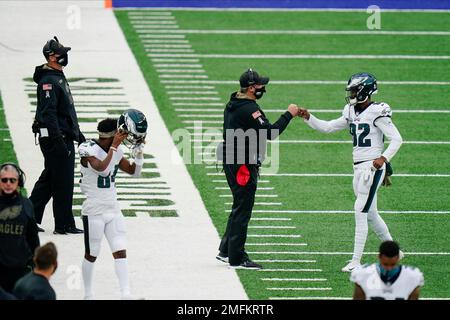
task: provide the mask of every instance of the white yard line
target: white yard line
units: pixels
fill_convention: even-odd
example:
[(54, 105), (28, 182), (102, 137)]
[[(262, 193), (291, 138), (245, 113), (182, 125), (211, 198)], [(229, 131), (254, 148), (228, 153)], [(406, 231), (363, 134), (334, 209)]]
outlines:
[(170, 64), (164, 63), (166, 64), (154, 64), (154, 67), (157, 68), (202, 68), (202, 65), (200, 64), (182, 64), (178, 63)]
[[(275, 140), (273, 141), (269, 141), (270, 143), (291, 144), (342, 144), (346, 144), (353, 143), (352, 141), (348, 140)], [(450, 144), (450, 141), (403, 141), (404, 144), (424, 144), (422, 145), (440, 144), (447, 145), (445, 144)], [(386, 141), (387, 144), (390, 141)]]
[(201, 94), (208, 95), (216, 95), (219, 93), (215, 91), (167, 91), (166, 93), (169, 95), (180, 94), (197, 95), (203, 95)]
[(270, 297), (267, 299), (272, 300), (352, 300), (352, 298), (348, 297)]
[[(301, 235), (285, 235), (275, 234), (277, 235), (271, 234), (266, 234), (262, 235), (258, 234), (248, 234), (247, 237), (252, 238), (301, 238)], [(253, 218), (252, 220), (254, 220)]]
[[(353, 177), (353, 174), (334, 174), (312, 173), (262, 173), (259, 175), (264, 176), (287, 177)], [(442, 178), (446, 178), (450, 177), (450, 174), (407, 174), (397, 173), (396, 172), (395, 177), (421, 177)], [(212, 173), (207, 175), (217, 175)]]
[[(278, 281), (282, 282), (286, 281), (291, 282), (289, 281), (296, 282), (314, 282), (327, 281), (327, 279), (325, 278), (262, 278), (259, 280), (266, 281)], [(263, 262), (268, 262), (271, 260), (260, 260), (260, 262), (265, 261)], [(254, 260), (255, 262), (257, 261), (255, 260)], [(280, 260), (283, 261), (285, 260)], [(302, 260), (297, 260), (300, 261)]]
[[(260, 176), (275, 177), (353, 177), (353, 174), (339, 174), (335, 173), (331, 174), (319, 173), (261, 173)], [(450, 177), (450, 174), (408, 174), (396, 173), (394, 177), (421, 177), (442, 178), (446, 178)], [(207, 173), (208, 176), (222, 176), (224, 173)]]
[(414, 35), (417, 36), (428, 36), (432, 35), (437, 36), (450, 36), (450, 31), (395, 31), (361, 30), (272, 30), (248, 30), (216, 29), (212, 30), (188, 29), (180, 29), (178, 30), (160, 30), (160, 32), (169, 33), (192, 34), (228, 34), (249, 35), (253, 34), (262, 35), (385, 35), (408, 36)]
[[(224, 106), (222, 105), (224, 104), (215, 102), (213, 103), (208, 103), (210, 102), (204, 103), (200, 103), (182, 102), (178, 102), (176, 103), (172, 103), (173, 106)], [(199, 125), (201, 122), (202, 121), (198, 121)]]
[(252, 221), (290, 221), (293, 219), (291, 218), (251, 218)]
[(330, 287), (314, 287), (310, 288), (292, 287), (291, 288), (285, 287), (286, 288), (280, 287), (282, 288), (276, 287), (268, 287), (270, 288), (266, 288), (266, 290), (273, 291), (330, 291), (333, 289)]
[[(291, 55), (283, 54), (198, 54), (192, 53), (190, 54), (175, 54), (170, 56), (175, 57), (197, 58), (210, 59), (275, 59), (279, 60), (284, 59), (330, 59), (332, 60), (337, 59), (368, 60), (366, 59), (373, 60), (371, 59), (380, 60), (450, 60), (450, 56), (424, 55), (372, 55), (368, 54), (362, 55), (349, 55), (343, 54), (339, 55), (325, 54), (289, 54)], [(162, 57), (166, 55), (159, 55), (151, 54), (151, 57)], [(181, 30), (172, 30), (176, 32)], [(163, 31), (169, 31), (168, 29)]]
[[(293, 85), (297, 84), (310, 85), (344, 85), (348, 82), (344, 81), (337, 81), (329, 80), (331, 81), (319, 80), (275, 80), (271, 81), (271, 85)], [(169, 83), (173, 84), (177, 83), (192, 84), (212, 84), (235, 85), (239, 85), (239, 82), (235, 80), (166, 80), (162, 83)], [(380, 84), (399, 85), (429, 85), (436, 86), (441, 85), (446, 86), (450, 85), (450, 82), (446, 81), (379, 81)], [(338, 112), (342, 112), (341, 108)], [(394, 112), (396, 111), (394, 108)]]
[[(281, 213), (302, 214), (354, 214), (354, 211), (350, 210), (253, 210), (252, 213)], [(378, 213), (387, 214), (450, 214), (450, 211), (422, 211), (418, 210), (418, 211), (411, 210), (405, 211), (396, 211), (382, 210)]]
[[(248, 226), (249, 229), (296, 229), (296, 227), (294, 226)], [(230, 210), (226, 210), (227, 212)]]
[(322, 272), (322, 269), (261, 269), (257, 271), (260, 272)]
[(285, 247), (294, 246), (307, 246), (307, 243), (252, 243), (246, 242), (245, 246), (287, 246)]
[[(269, 254), (273, 255), (276, 254), (299, 255), (348, 255), (352, 256), (353, 252), (309, 252), (305, 251), (301, 252), (297, 251), (280, 251), (278, 252), (274, 251), (268, 252), (270, 251), (250, 252), (250, 251), (247, 253), (252, 254)], [(418, 256), (431, 256), (435, 255), (437, 256), (442, 255), (447, 256), (445, 255), (450, 255), (450, 252), (404, 252), (405, 255)], [(371, 255), (378, 255), (378, 252), (364, 252), (364, 254)]]

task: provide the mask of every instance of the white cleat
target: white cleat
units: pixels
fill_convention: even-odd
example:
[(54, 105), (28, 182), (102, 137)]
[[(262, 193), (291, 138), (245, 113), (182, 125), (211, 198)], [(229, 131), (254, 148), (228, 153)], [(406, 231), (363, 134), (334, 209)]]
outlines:
[(402, 260), (404, 258), (404, 254), (403, 251), (399, 250), (399, 260)]
[(342, 272), (351, 272), (356, 269), (360, 267), (362, 267), (361, 266), (360, 262), (356, 261), (350, 261), (346, 266), (341, 269)]

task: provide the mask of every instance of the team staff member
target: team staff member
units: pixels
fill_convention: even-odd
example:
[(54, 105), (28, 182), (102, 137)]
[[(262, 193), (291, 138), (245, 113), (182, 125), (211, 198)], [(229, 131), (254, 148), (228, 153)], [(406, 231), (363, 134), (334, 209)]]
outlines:
[(29, 273), (17, 281), (13, 291), (15, 298), (22, 300), (56, 300), (56, 294), (49, 282), (50, 278), (55, 272), (57, 268), (57, 253), (56, 246), (51, 242), (37, 248), (35, 253), (34, 260), (35, 267), (33, 271)]
[(39, 240), (37, 226), (34, 217), (33, 207), (31, 201), (20, 194), (20, 190), (24, 185), (24, 173), (18, 166), (12, 163), (5, 163), (0, 166), (0, 287), (6, 291), (11, 292), (16, 281), (29, 271), (34, 249), (39, 246)]
[(85, 139), (79, 128), (77, 116), (74, 107), (74, 103), (68, 83), (62, 70), (68, 63), (68, 57), (67, 52), (72, 48), (64, 47), (55, 36), (44, 45), (43, 50), (47, 63), (36, 68), (33, 78), (37, 85), (37, 107), (33, 131), (39, 135), (40, 147), (45, 160), (44, 169), (34, 187), (30, 199), (33, 203), (37, 222), (41, 224), (45, 207), (49, 200), (53, 197), (53, 213), (55, 221), (54, 234), (80, 233), (84, 232), (76, 227), (72, 211), (74, 180), (74, 162), (75, 156), (73, 140), (82, 143)]
[[(256, 101), (262, 97), (265, 91), (265, 87), (269, 81), (269, 77), (262, 77), (255, 71), (249, 69), (240, 76), (240, 91), (232, 94), (224, 112), (224, 142), (218, 151), (223, 157), (223, 168), (233, 196), (232, 210), (228, 220), (226, 230), (219, 247), (219, 253), (216, 258), (221, 261), (230, 263), (231, 268), (242, 269), (261, 269), (262, 266), (250, 260), (244, 249), (246, 240), (248, 225), (254, 203), (257, 186), (258, 172), (265, 153), (266, 139), (272, 140), (284, 131), (292, 118), (298, 114), (298, 109), (296, 105), (290, 104), (288, 109), (274, 124), (270, 123)], [(236, 137), (243, 134), (247, 136), (242, 139)]]

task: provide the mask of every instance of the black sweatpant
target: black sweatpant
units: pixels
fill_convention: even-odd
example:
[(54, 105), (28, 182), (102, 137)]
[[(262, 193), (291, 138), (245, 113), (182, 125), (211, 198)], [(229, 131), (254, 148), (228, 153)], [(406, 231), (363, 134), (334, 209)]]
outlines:
[(45, 207), (50, 199), (53, 198), (53, 213), (55, 224), (55, 229), (63, 230), (68, 227), (74, 227), (75, 223), (72, 211), (74, 180), (75, 153), (73, 141), (69, 140), (64, 140), (67, 149), (61, 148), (61, 145), (56, 144), (48, 138), (39, 138), (40, 147), (44, 157), (44, 169), (34, 187), (30, 197), (34, 207), (36, 222), (41, 224)]
[[(227, 181), (233, 196), (233, 203), (231, 213), (228, 219), (227, 227), (219, 247), (220, 252), (228, 256), (230, 265), (239, 265), (246, 258), (245, 247), (248, 226), (254, 204), (257, 187), (258, 171), (258, 166), (254, 165), (224, 164), (223, 166)], [(247, 172), (249, 175), (245, 176)]]

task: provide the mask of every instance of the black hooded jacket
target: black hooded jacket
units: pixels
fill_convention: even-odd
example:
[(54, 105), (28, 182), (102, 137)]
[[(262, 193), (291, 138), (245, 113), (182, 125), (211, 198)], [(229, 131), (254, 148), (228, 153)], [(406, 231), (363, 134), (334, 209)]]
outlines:
[(19, 194), (13, 198), (8, 198), (4, 196), (0, 196), (0, 266), (8, 268), (25, 268), (33, 256), (35, 250), (39, 245), (38, 229), (34, 217), (34, 211), (33, 206), (30, 200)]
[(224, 138), (223, 151), (223, 157), (222, 161), (228, 164), (255, 164), (260, 165), (263, 161), (266, 149), (266, 145), (267, 139), (272, 140), (278, 137), (285, 129), (293, 117), (287, 110), (275, 123), (271, 124), (255, 100), (249, 99), (239, 92), (234, 92), (225, 108), (224, 113), (223, 138)]
[(39, 124), (39, 128), (47, 128), (48, 132), (50, 138), (57, 138), (63, 135), (75, 141), (81, 142), (78, 120), (74, 106), (74, 103), (68, 83), (62, 71), (53, 69), (44, 64), (36, 67), (33, 79), (37, 84), (37, 106), (35, 118)]

